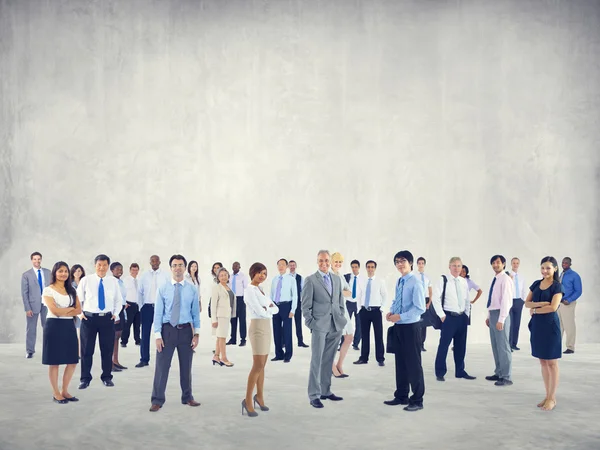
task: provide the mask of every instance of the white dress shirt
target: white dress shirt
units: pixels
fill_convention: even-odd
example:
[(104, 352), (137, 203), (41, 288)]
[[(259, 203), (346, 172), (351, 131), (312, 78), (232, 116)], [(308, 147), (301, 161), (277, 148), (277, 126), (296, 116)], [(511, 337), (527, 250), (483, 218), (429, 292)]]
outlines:
[(138, 303), (139, 292), (139, 280), (130, 276), (122, 277), (126, 290), (126, 298), (127, 302), (134, 303)]
[[(513, 271), (509, 271), (513, 278), (513, 283), (515, 287), (515, 298), (519, 298), (525, 300), (527, 297), (529, 289), (529, 286), (526, 285), (526, 281), (524, 277), (519, 273)], [(517, 284), (518, 286), (518, 293), (517, 290)]]
[(265, 295), (257, 286), (250, 285), (243, 291), (244, 297), (244, 301), (247, 307), (246, 310), (250, 319), (271, 319), (273, 315), (277, 314), (279, 310), (272, 300)]
[[(360, 274), (356, 276), (352, 273), (350, 273), (350, 278), (348, 282), (349, 287), (351, 292), (353, 287), (354, 280), (356, 277), (356, 298), (346, 298), (347, 301), (353, 302), (357, 302), (360, 297), (361, 297), (362, 289), (362, 284), (364, 280), (364, 277), (360, 275)], [(360, 309), (360, 307), (357, 308)]]
[(184, 276), (185, 280), (196, 287), (198, 292), (198, 299), (201, 300), (201, 281), (200, 277), (196, 274), (197, 279), (198, 283), (195, 282), (192, 278), (190, 274), (186, 272)]
[[(250, 284), (246, 275), (240, 271), (236, 274), (232, 273), (229, 280), (228, 285), (234, 292), (236, 297), (240, 297), (243, 296), (246, 288)], [(233, 288), (232, 284), (235, 279), (235, 289)]]
[[(370, 278), (359, 279), (362, 283), (360, 291), (360, 296), (358, 296), (358, 282), (357, 285), (357, 306), (359, 310), (364, 306), (365, 306), (367, 285), (371, 278), (371, 288), (369, 306), (372, 307), (379, 307), (383, 309), (387, 303), (387, 293), (385, 283), (379, 277), (374, 276)], [(352, 282), (354, 275), (352, 275), (351, 280)]]
[(444, 310), (457, 313), (461, 313), (464, 312), (468, 316), (470, 312), (470, 305), (468, 293), (469, 290), (466, 279), (460, 276), (456, 277), (456, 278), (449, 274), (447, 276), (446, 294), (445, 292), (444, 308), (442, 309), (441, 299), (443, 290), (443, 280), (441, 276), (434, 293), (432, 302), (436, 312), (440, 318), (444, 318), (446, 315)]
[(42, 281), (42, 287), (44, 287), (46, 286), (44, 272), (43, 268), (41, 266), (39, 267), (41, 268), (37, 269), (34, 267), (31, 269), (35, 272), (34, 273), (36, 280), (38, 277), (38, 271), (39, 269), (41, 275)]
[(150, 270), (144, 273), (139, 281), (139, 290), (138, 303), (140, 308), (145, 304), (155, 304), (158, 288), (167, 283), (171, 280), (171, 276), (159, 268), (156, 271)]
[(426, 298), (429, 297), (429, 288), (432, 288), (432, 284), (431, 281), (428, 276), (423, 272), (419, 272), (418, 270), (414, 272), (414, 274), (417, 279), (423, 286)]
[(98, 293), (100, 278), (96, 273), (82, 278), (77, 288), (77, 294), (80, 300), (83, 312), (96, 313), (105, 313), (109, 312), (118, 318), (122, 305), (122, 297), (120, 287), (116, 278), (108, 275), (103, 278), (103, 282), (105, 297), (105, 309), (100, 309), (98, 303)]

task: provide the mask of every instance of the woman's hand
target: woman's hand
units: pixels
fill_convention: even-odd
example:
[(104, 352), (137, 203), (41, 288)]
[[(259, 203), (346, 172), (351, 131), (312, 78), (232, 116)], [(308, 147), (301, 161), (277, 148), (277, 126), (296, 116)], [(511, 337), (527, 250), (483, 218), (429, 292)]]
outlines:
[(218, 322), (213, 322), (212, 324), (212, 328), (217, 328), (218, 326)]

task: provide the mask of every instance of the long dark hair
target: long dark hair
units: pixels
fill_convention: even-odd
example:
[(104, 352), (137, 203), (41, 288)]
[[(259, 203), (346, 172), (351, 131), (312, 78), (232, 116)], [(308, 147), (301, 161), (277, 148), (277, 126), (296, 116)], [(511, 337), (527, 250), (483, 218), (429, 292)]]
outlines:
[(76, 264), (71, 267), (70, 272), (71, 281), (74, 282), (74, 273), (78, 270), (76, 269), (81, 269), (82, 273), (80, 279), (86, 276), (85, 270), (82, 265), (78, 264)]
[(68, 270), (69, 275), (67, 279), (64, 283), (65, 289), (70, 298), (70, 307), (75, 306), (75, 300), (77, 295), (75, 289), (72, 285), (72, 278), (70, 269), (67, 263), (63, 261), (58, 261), (53, 267), (51, 274), (51, 284), (55, 284), (58, 281), (56, 277), (57, 272), (60, 268), (64, 267)]
[(555, 269), (553, 280), (556, 282), (560, 282), (560, 280), (557, 260), (554, 257), (550, 256), (546, 256), (541, 260), (540, 265), (544, 263), (549, 262), (552, 264)]
[[(199, 266), (197, 261), (193, 260), (189, 262), (188, 267), (188, 273), (193, 282), (195, 282), (195, 284), (199, 284), (198, 274), (199, 270)], [(191, 268), (192, 264), (196, 264), (196, 271), (195, 275), (192, 275), (191, 270)]]
[(220, 266), (219, 269), (222, 268), (223, 268), (223, 264), (219, 262), (214, 262), (211, 268), (211, 276), (212, 276), (215, 283), (218, 283), (218, 279), (216, 274), (215, 276), (214, 269), (215, 265), (219, 265)]

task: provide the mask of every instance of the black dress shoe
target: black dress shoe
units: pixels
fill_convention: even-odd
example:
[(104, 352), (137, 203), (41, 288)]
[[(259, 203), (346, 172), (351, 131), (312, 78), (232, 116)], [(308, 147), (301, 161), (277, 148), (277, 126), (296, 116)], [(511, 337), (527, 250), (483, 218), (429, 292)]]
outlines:
[(128, 368), (120, 364), (115, 364), (115, 367), (117, 367), (122, 370), (127, 370)]
[(358, 346), (354, 345), (352, 347), (353, 349), (358, 351), (359, 350), (360, 350)]
[(122, 348), (126, 348), (127, 346), (127, 344), (123, 343), (120, 344), (120, 345)]
[(78, 389), (85, 389), (89, 387), (90, 383), (89, 381), (81, 381), (78, 387)]
[(394, 398), (394, 399), (382, 402), (386, 405), (392, 406), (401, 405), (408, 405), (409, 403), (408, 399), (400, 399)]
[(142, 344), (139, 342), (140, 341), (136, 342), (135, 343), (136, 346), (140, 346)]
[(378, 364), (380, 367), (384, 367), (385, 365), (386, 364), (382, 361), (379, 361)]
[(472, 376), (465, 372), (462, 376), (458, 376), (455, 378), (460, 378), (468, 380), (474, 380), (477, 378), (473, 376)]
[(137, 368), (146, 367), (144, 366), (149, 366), (149, 363), (140, 361), (135, 367)]
[(246, 340), (242, 340), (239, 345), (241, 347), (246, 346)]
[(288, 363), (292, 360), (289, 359), (284, 359), (284, 363)]
[(486, 376), (485, 379), (489, 381), (497, 381), (501, 379), (496, 375), (492, 375), (494, 376)]
[(79, 400), (78, 398), (73, 396), (74, 397), (65, 397), (65, 401), (66, 400), (69, 402), (78, 402)]
[(103, 380), (103, 382), (104, 386), (109, 387), (114, 387), (114, 382), (113, 384), (112, 380)]
[(26, 359), (32, 359), (33, 355), (33, 353), (26, 353)]
[(328, 400), (335, 401), (339, 401), (343, 400), (343, 398), (335, 395), (335, 394), (332, 393), (331, 395), (327, 396), (325, 396), (321, 395), (320, 399), (323, 400), (327, 399)]
[(425, 347), (422, 347), (421, 350), (422, 352), (426, 352), (427, 351)]
[(68, 402), (68, 400), (64, 399), (59, 400), (54, 397), (53, 396), (53, 400), (55, 403), (62, 404), (67, 404)]
[(305, 348), (309, 348), (309, 346), (304, 343), (300, 343), (299, 342), (298, 347)]
[(444, 376), (436, 376), (436, 380), (441, 382), (445, 382), (445, 380)]
[(424, 409), (422, 405), (418, 405), (414, 404), (413, 405), (409, 405), (404, 408), (402, 408), (406, 411), (412, 412)]
[(368, 364), (368, 362), (360, 359), (356, 361), (352, 364), (358, 365), (361, 365)]
[(272, 361), (283, 361), (284, 359), (285, 358), (281, 358), (275, 357), (270, 360)]
[(112, 372), (121, 372), (122, 370), (122, 369), (115, 365), (113, 365), (112, 370)]
[(574, 350), (568, 349), (564, 351), (563, 354), (571, 354), (575, 353)]
[(324, 406), (320, 399), (315, 399), (310, 401), (310, 405), (314, 407), (315, 408), (323, 408)]
[(512, 350), (519, 351), (520, 351), (520, 348), (515, 345), (515, 346), (510, 347), (512, 348)]
[(228, 340), (230, 341), (227, 341), (226, 345), (236, 345), (236, 342), (232, 340)]
[(513, 384), (513, 382), (507, 379), (500, 379), (493, 384), (496, 386), (509, 386)]

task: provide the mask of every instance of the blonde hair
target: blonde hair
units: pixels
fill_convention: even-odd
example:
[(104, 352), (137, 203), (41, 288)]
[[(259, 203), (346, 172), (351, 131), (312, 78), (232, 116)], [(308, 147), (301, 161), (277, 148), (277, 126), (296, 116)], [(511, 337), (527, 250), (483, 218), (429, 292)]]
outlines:
[(339, 258), (343, 263), (344, 259), (341, 253), (337, 252), (336, 252), (331, 255), (331, 259), (332, 261), (338, 258)]
[(462, 261), (460, 257), (452, 257), (449, 262), (449, 264), (451, 264), (455, 262), (461, 262), (462, 265)]

